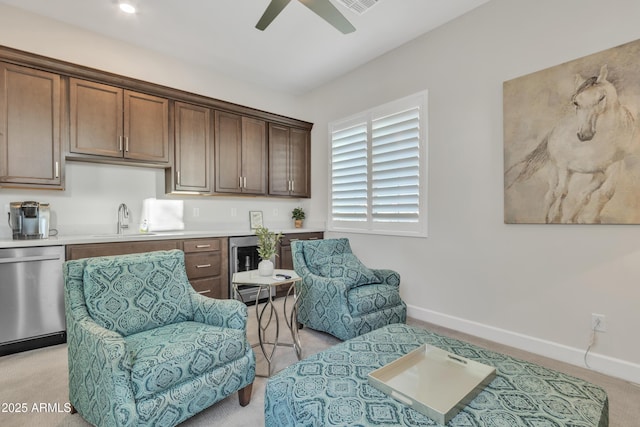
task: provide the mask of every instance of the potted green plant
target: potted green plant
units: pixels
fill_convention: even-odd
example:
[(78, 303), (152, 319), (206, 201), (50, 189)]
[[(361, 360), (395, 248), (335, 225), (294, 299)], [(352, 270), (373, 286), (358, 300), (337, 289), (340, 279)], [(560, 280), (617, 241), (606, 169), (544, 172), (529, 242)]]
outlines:
[(258, 266), (259, 276), (272, 276), (274, 269), (274, 265), (272, 259), (276, 254), (278, 243), (282, 237), (282, 233), (278, 233), (270, 232), (266, 227), (260, 227), (256, 229), (256, 234), (258, 238), (258, 244), (257, 251), (261, 260)]
[(304, 210), (300, 207), (296, 207), (292, 212), (292, 219), (294, 219), (295, 228), (301, 228), (303, 224), (303, 220), (305, 219), (305, 214)]

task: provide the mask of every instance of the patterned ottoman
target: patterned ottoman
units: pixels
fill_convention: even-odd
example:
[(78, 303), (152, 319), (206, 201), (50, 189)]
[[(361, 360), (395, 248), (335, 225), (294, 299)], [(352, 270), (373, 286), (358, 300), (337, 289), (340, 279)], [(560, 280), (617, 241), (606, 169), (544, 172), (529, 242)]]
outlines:
[(463, 427), (477, 426), (506, 427), (608, 427), (608, 400), (606, 392), (600, 387), (580, 379), (530, 363), (408, 325), (393, 324), (344, 342), (288, 367), (268, 380), (265, 395), (265, 427), (299, 426), (424, 426), (437, 425), (434, 421), (382, 393), (368, 384), (367, 374), (425, 343), (476, 361), (496, 367), (497, 377), (474, 400), (449, 422), (448, 426)]

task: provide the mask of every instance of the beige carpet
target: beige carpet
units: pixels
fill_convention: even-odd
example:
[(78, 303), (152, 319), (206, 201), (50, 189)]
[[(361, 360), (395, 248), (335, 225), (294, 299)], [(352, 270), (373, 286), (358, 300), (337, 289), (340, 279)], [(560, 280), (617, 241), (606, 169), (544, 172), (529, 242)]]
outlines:
[[(89, 426), (78, 414), (72, 415), (64, 412), (64, 406), (68, 401), (66, 344), (0, 357), (0, 427), (45, 426), (84, 427)], [(443, 335), (450, 336), (580, 377), (599, 385), (608, 392), (610, 403), (610, 427), (632, 427), (640, 425), (640, 388), (636, 385), (587, 370), (442, 328), (410, 319), (407, 323), (427, 328)], [(258, 376), (254, 383), (251, 403), (243, 408), (239, 406), (236, 393), (183, 423), (181, 427), (212, 426), (236, 427), (257, 426), (264, 424), (263, 408), (266, 379)], [(299, 332), (306, 357), (340, 342), (332, 336), (305, 328)], [(274, 357), (274, 371), (278, 371), (297, 360), (292, 348), (279, 347)], [(250, 342), (257, 342), (255, 315), (255, 309), (250, 306)], [(16, 409), (9, 405), (26, 403), (27, 413), (7, 413)], [(283, 320), (280, 324), (281, 341), (291, 341)], [(262, 357), (258, 357), (257, 372), (261, 374), (266, 372), (266, 364)], [(256, 353), (261, 354), (256, 347)]]

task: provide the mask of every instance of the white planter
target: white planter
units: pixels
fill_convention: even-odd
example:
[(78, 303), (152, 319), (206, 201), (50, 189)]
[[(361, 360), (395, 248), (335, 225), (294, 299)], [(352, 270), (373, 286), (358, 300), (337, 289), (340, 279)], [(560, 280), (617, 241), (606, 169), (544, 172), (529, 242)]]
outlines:
[(258, 267), (258, 271), (260, 276), (272, 276), (274, 271), (274, 265), (272, 261), (270, 260), (263, 260), (259, 262)]

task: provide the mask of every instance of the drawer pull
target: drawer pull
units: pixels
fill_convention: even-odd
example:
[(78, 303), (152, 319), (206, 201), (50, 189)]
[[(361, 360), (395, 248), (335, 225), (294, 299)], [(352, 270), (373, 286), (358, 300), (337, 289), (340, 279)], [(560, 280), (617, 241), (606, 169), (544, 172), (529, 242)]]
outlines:
[(204, 294), (209, 293), (212, 291), (210, 290), (203, 290), (205, 291), (201, 291), (197, 292), (200, 294)]
[(196, 268), (208, 268), (212, 266), (211, 264), (206, 264), (202, 265), (196, 265)]
[(195, 246), (197, 247), (195, 248), (208, 248), (212, 246), (209, 244), (199, 244)]
[(320, 238), (316, 237), (311, 237), (307, 240), (317, 240)]

